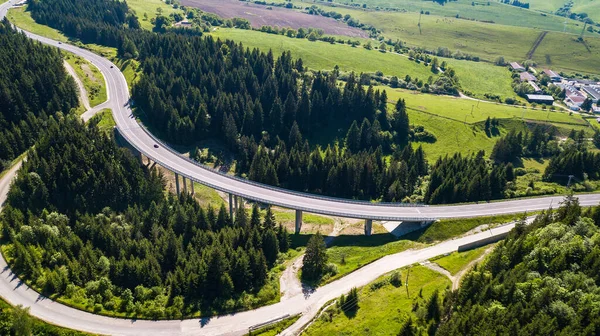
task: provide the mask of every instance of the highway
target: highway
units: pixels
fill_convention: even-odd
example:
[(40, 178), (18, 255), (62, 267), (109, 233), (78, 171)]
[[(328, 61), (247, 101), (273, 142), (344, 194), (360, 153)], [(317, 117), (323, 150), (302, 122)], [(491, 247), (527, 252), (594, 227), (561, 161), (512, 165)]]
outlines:
[[(367, 202), (358, 202), (322, 197), (287, 191), (230, 177), (201, 166), (188, 160), (161, 143), (145, 130), (135, 119), (129, 106), (129, 90), (123, 75), (116, 66), (108, 60), (90, 51), (29, 33), (25, 33), (31, 38), (73, 53), (86, 59), (96, 66), (104, 74), (109, 100), (98, 107), (111, 109), (120, 134), (134, 147), (155, 162), (187, 178), (222, 191), (248, 199), (282, 207), (314, 213), (363, 219), (398, 221), (405, 220), (427, 220), (435, 218), (457, 218), (522, 212), (545, 209), (552, 205), (556, 208), (563, 197), (534, 198), (501, 202), (449, 206), (400, 206), (392, 204), (374, 204)], [(11, 271), (4, 258), (0, 258), (0, 295), (12, 305), (20, 304), (31, 308), (31, 315), (57, 325), (98, 334), (124, 335), (239, 335), (245, 333), (250, 326), (287, 314), (304, 314), (296, 325), (310, 320), (324, 303), (346, 292), (351, 288), (361, 286), (392, 270), (454, 251), (460, 245), (511, 230), (512, 224), (489, 231), (442, 243), (419, 250), (413, 250), (387, 256), (319, 289), (307, 296), (300, 294), (282, 302), (250, 311), (208, 319), (191, 319), (180, 321), (149, 321), (112, 318), (96, 315), (71, 308), (41, 296), (21, 282)], [(13, 168), (0, 180), (0, 201), (6, 196), (10, 182), (17, 169)], [(600, 194), (578, 195), (582, 205), (596, 205), (600, 203)], [(9, 2), (0, 5), (0, 19), (4, 18), (8, 9), (13, 4)]]
[[(511, 230), (515, 224), (510, 224), (473, 235), (440, 243), (423, 249), (406, 251), (384, 257), (353, 272), (338, 280), (319, 288), (308, 296), (300, 293), (282, 302), (249, 311), (205, 319), (168, 320), (162, 321), (137, 320), (106, 317), (71, 308), (40, 295), (21, 281), (10, 269), (2, 255), (0, 257), (0, 296), (13, 305), (22, 305), (30, 308), (31, 315), (56, 325), (97, 334), (132, 336), (178, 336), (199, 335), (206, 336), (229, 335), (245, 335), (249, 327), (264, 322), (286, 315), (302, 314), (300, 319), (285, 331), (284, 335), (293, 335), (300, 331), (302, 326), (313, 318), (324, 304), (355, 287), (360, 287), (395, 269), (407, 266), (455, 251), (462, 245), (492, 236), (501, 235)], [(9, 189), (10, 182), (20, 166), (16, 165), (7, 172), (0, 180), (0, 200), (4, 200)]]
[[(106, 80), (109, 100), (94, 109), (111, 108), (119, 132), (128, 143), (153, 161), (166, 168), (187, 178), (215, 189), (247, 199), (263, 203), (306, 212), (351, 218), (390, 221), (412, 220), (412, 221), (479, 216), (525, 212), (546, 209), (552, 205), (557, 206), (563, 197), (545, 197), (498, 202), (448, 206), (402, 206), (398, 204), (381, 204), (324, 197), (290, 191), (237, 178), (223, 174), (195, 163), (170, 149), (144, 129), (134, 117), (129, 104), (129, 89), (125, 78), (116, 65), (104, 58), (90, 51), (64, 43), (60, 44), (50, 39), (27, 33), (30, 38), (55, 46), (83, 57), (99, 68)], [(600, 194), (579, 195), (582, 205), (595, 205), (600, 203)], [(11, 3), (5, 3), (0, 8), (0, 17), (4, 17)], [(155, 148), (156, 143), (159, 148)]]
[[(221, 191), (242, 197), (242, 198), (291, 209), (314, 213), (352, 218), (392, 221), (411, 220), (415, 221), (436, 219), (480, 216), (523, 212), (546, 209), (552, 204), (556, 207), (563, 197), (552, 197), (452, 206), (401, 206), (397, 204), (380, 204), (323, 197), (290, 191), (232, 177), (207, 168), (189, 160), (162, 143), (143, 128), (134, 117), (129, 104), (129, 89), (125, 78), (116, 65), (104, 58), (90, 51), (64, 43), (60, 44), (50, 39), (28, 33), (29, 37), (71, 52), (86, 59), (99, 68), (106, 80), (109, 101), (96, 108), (111, 108), (118, 129), (123, 138), (140, 152), (160, 165), (189, 179)], [(579, 195), (582, 205), (595, 205), (600, 203), (600, 194)], [(11, 3), (5, 3), (0, 11), (0, 18), (4, 16)], [(160, 148), (154, 148), (157, 143)]]

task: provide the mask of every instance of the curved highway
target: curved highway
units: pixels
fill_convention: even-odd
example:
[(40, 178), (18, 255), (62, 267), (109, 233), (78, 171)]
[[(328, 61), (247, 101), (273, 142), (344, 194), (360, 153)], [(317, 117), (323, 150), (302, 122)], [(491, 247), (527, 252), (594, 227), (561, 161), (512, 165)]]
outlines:
[[(323, 197), (290, 191), (232, 177), (200, 165), (184, 157), (161, 143), (141, 126), (133, 115), (129, 103), (129, 89), (125, 78), (118, 68), (108, 60), (90, 51), (32, 34), (27, 33), (28, 36), (44, 43), (58, 47), (83, 57), (98, 67), (105, 77), (110, 100), (101, 107), (111, 109), (119, 132), (127, 142), (146, 156), (160, 165), (187, 178), (215, 189), (251, 200), (281, 207), (313, 213), (352, 218), (391, 221), (411, 220), (415, 221), (436, 219), (480, 216), (513, 213), (546, 209), (552, 204), (557, 205), (563, 197), (553, 197), (451, 206), (402, 206), (398, 204), (380, 204)], [(600, 203), (600, 194), (579, 195), (582, 205), (594, 205)], [(11, 3), (5, 3), (0, 11), (0, 17), (3, 17)]]

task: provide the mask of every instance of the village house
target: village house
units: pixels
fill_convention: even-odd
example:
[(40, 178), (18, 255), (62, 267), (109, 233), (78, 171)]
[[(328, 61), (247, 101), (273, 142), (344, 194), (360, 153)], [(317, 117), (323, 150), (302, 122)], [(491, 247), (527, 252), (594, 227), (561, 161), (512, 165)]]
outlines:
[(520, 74), (520, 81), (523, 82), (533, 82), (537, 81), (537, 78), (530, 73), (528, 72), (523, 72), (521, 73)]
[(549, 69), (545, 69), (544, 72), (551, 80), (553, 82), (559, 82), (563, 79), (562, 78), (561, 76), (557, 74), (553, 71)]
[(524, 72), (527, 70), (523, 66), (516, 62), (511, 62), (510, 65), (513, 70), (519, 72)]
[(584, 86), (582, 89), (589, 97), (592, 101), (594, 103), (598, 103), (600, 100), (600, 86)]
[(526, 96), (528, 101), (531, 103), (545, 104), (549, 104), (549, 105), (553, 104), (554, 100), (553, 96), (547, 95), (531, 94), (527, 94)]

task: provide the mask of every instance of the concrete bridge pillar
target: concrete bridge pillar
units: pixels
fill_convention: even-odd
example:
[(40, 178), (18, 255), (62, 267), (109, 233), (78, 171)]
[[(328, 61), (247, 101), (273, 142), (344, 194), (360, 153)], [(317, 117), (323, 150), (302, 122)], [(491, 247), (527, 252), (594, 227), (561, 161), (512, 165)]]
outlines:
[(229, 194), (229, 210), (230, 218), (233, 218), (234, 214), (233, 207), (233, 200), (234, 196), (231, 194)]
[(182, 175), (183, 188), (184, 194), (187, 194), (187, 181), (185, 177), (183, 176)]
[(300, 233), (302, 224), (302, 217), (303, 213), (302, 210), (296, 210), (295, 223), (295, 233), (298, 234)]
[(194, 186), (194, 181), (192, 180), (190, 180), (191, 192), (192, 195), (195, 195)]
[(372, 220), (370, 219), (366, 219), (365, 222), (364, 231), (366, 236), (370, 236), (372, 232)]
[(179, 181), (179, 175), (178, 173), (174, 173), (175, 175), (176, 192), (176, 193), (178, 196), (180, 192)]
[(237, 212), (238, 206), (238, 196), (234, 196), (234, 208)]

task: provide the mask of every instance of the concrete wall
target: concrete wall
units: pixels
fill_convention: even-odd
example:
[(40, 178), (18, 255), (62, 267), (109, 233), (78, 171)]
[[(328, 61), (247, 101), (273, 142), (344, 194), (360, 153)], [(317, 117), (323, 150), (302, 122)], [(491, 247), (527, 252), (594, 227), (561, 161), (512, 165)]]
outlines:
[(461, 252), (473, 249), (493, 243), (497, 242), (507, 237), (509, 233), (510, 232), (505, 232), (507, 233), (504, 233), (492, 236), (473, 242), (463, 245), (459, 246), (458, 248), (458, 252)]

